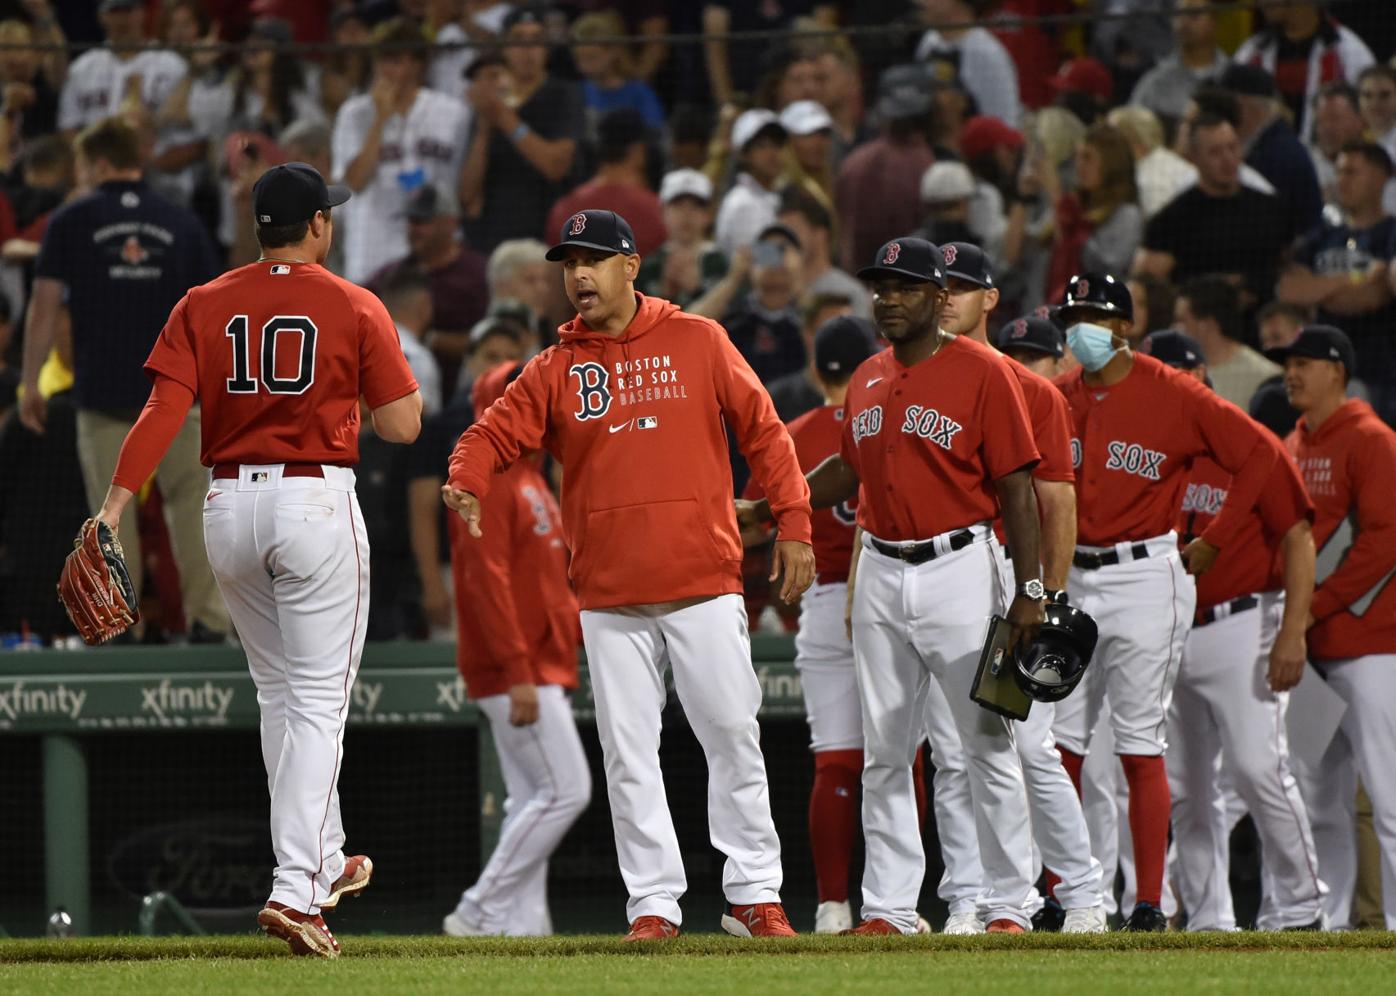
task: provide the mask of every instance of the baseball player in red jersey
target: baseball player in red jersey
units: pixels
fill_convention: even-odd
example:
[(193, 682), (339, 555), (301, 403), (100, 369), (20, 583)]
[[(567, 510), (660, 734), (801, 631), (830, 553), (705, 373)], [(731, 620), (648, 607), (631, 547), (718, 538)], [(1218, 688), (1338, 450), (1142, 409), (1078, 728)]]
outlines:
[(154, 381), (150, 398), (124, 445), (100, 518), (115, 530), (121, 511), (163, 455), (194, 402), (202, 406), (202, 460), (213, 472), (203, 514), (209, 561), (247, 656), (261, 711), (262, 750), (271, 794), (271, 833), (277, 864), (271, 896), (257, 923), (301, 954), (335, 957), (340, 948), (320, 914), (368, 886), (373, 866), (365, 856), (346, 856), (337, 790), (346, 714), (363, 647), (368, 615), (369, 548), (353, 487), (361, 397), (367, 401), (377, 434), (392, 442), (411, 443), (420, 429), (421, 400), (391, 320), (378, 298), (322, 268), (334, 233), (329, 209), (349, 199), (347, 188), (327, 185), (310, 165), (293, 163), (269, 169), (254, 186), (253, 203), (262, 258), (189, 291), (174, 309), (145, 366)]
[[(861, 934), (913, 933), (917, 927), (916, 905), (925, 869), (912, 783), (911, 761), (925, 735), (927, 688), (937, 681), (948, 700), (971, 776), (976, 829), (986, 881), (984, 903), (991, 932), (1022, 932), (1029, 926), (1031, 843), (1021, 767), (1007, 720), (974, 704), (969, 693), (990, 615), (1001, 613), (1006, 602), (990, 523), (1003, 513), (1020, 586), (1007, 611), (1017, 644), (1031, 639), (1042, 619), (1038, 516), (1028, 471), (1039, 461), (1018, 382), (997, 353), (970, 340), (947, 335), (938, 326), (946, 298), (943, 257), (936, 246), (918, 238), (888, 242), (859, 277), (872, 285), (878, 328), (894, 345), (861, 365), (849, 386), (842, 451), (808, 474), (814, 506), (828, 508), (859, 494), (858, 522), (863, 532), (852, 610), (853, 642), (864, 735), (863, 818), (866, 852)], [(759, 521), (768, 515), (764, 501), (745, 509), (742, 517)]]
[[(1197, 578), (1197, 608), (1176, 681), (1169, 719), (1168, 765), (1175, 850), (1174, 877), (1190, 930), (1236, 930), (1228, 877), (1231, 823), (1224, 818), (1223, 776), (1251, 814), (1262, 843), (1265, 893), (1256, 926), (1266, 930), (1322, 927), (1322, 901), (1327, 890), (1320, 879), (1308, 815), (1290, 766), (1285, 721), (1288, 689), (1297, 684), (1306, 663), (1305, 629), (1314, 578), (1313, 508), (1294, 464), (1275, 437), (1260, 437), (1276, 453), (1271, 475), (1239, 534), (1211, 569)], [(1180, 543), (1189, 543), (1209, 527), (1227, 495), (1231, 476), (1204, 456), (1192, 465), (1179, 516)], [(1141, 342), (1140, 351), (1207, 384), (1205, 357), (1197, 342), (1172, 330), (1152, 333)]]
[[(1132, 299), (1122, 279), (1091, 272), (1071, 279), (1060, 315), (1068, 324), (1068, 345), (1082, 365), (1055, 380), (1070, 406), (1078, 503), (1078, 541), (1069, 580), (1070, 600), (1098, 622), (1099, 638), (1092, 666), (1076, 693), (1058, 704), (1054, 731), (1069, 773), (1079, 788), (1081, 766), (1108, 695), (1114, 742), (1129, 788), (1129, 821), (1136, 868), (1136, 903), (1124, 929), (1146, 931), (1167, 929), (1161, 903), (1169, 822), (1170, 798), (1164, 759), (1167, 710), (1184, 642), (1194, 613), (1196, 592), (1188, 573), (1200, 573), (1235, 539), (1271, 470), (1275, 456), (1262, 439), (1263, 430), (1238, 409), (1187, 376), (1129, 348), (1123, 336), (1132, 323)], [(1174, 525), (1190, 462), (1207, 455), (1233, 477), (1228, 496), (1212, 524), (1179, 555)]]
[(1381, 851), (1382, 899), (1387, 930), (1396, 929), (1396, 782), (1391, 761), (1396, 755), (1396, 501), (1396, 436), (1363, 401), (1346, 399), (1344, 390), (1356, 357), (1351, 342), (1338, 328), (1310, 325), (1287, 347), (1266, 352), (1269, 358), (1284, 362), (1286, 394), (1302, 418), (1284, 443), (1295, 458), (1315, 508), (1314, 538), (1318, 548), (1315, 590), (1310, 609), (1307, 650), (1316, 669), (1347, 704), (1339, 729), (1315, 770), (1297, 764), (1312, 823), (1321, 877), (1330, 889), (1324, 908), (1330, 928), (1351, 928), (1356, 869), (1354, 841), (1356, 781), (1359, 775), (1372, 803), (1374, 826)]
[[(454, 936), (501, 934), (514, 936), (551, 934), (545, 879), (551, 854), (590, 799), (590, 770), (566, 693), (577, 686), (578, 604), (567, 580), (567, 556), (559, 510), (535, 459), (524, 456), (500, 474), (489, 499), (481, 503), (480, 537), (473, 537), (461, 517), (448, 517), (454, 590), (457, 594), (457, 663), (469, 694), (487, 716), (507, 790), (506, 815), (497, 846), (479, 877), (444, 921), (444, 932)], [(482, 374), (473, 388), (474, 411), (486, 412), (524, 367), (506, 362)]]
[(762, 691), (751, 666), (740, 571), (742, 547), (731, 503), (733, 490), (726, 439), (729, 426), (778, 513), (774, 577), (784, 577), (783, 596), (790, 601), (813, 580), (808, 494), (789, 436), (758, 379), (715, 322), (683, 313), (673, 304), (634, 293), (639, 261), (629, 224), (611, 211), (587, 210), (570, 217), (548, 258), (562, 262), (565, 287), (578, 316), (560, 329), (560, 344), (541, 353), (458, 441), (442, 496), (479, 533), (480, 506), (495, 473), (529, 451), (545, 448), (563, 464), (563, 528), (572, 550), (570, 573), (578, 593), (621, 872), (629, 892), (630, 940), (676, 937), (686, 879), (657, 760), (666, 663), (672, 667), (677, 693), (709, 766), (709, 825), (713, 845), (727, 856), (722, 885), (731, 907), (721, 924), (728, 932), (745, 937), (793, 934), (779, 900), (781, 865), (756, 717)]
[[(1047, 867), (1060, 878), (1055, 891), (1033, 918), (1034, 928), (1075, 933), (1097, 933), (1106, 930), (1101, 864), (1091, 854), (1090, 840), (1079, 797), (1065, 771), (1052, 734), (1053, 704), (1034, 702), (1027, 720), (1014, 727), (1015, 741), (1022, 763), (1035, 842)], [(1004, 356), (1003, 361), (1021, 386), (1040, 459), (1032, 471), (1032, 482), (1040, 515), (1042, 576), (1049, 598), (1063, 597), (1076, 537), (1076, 508), (1068, 416), (1064, 398), (1050, 382)], [(943, 932), (955, 934), (980, 933), (984, 928), (976, 904), (984, 881), (975, 839), (969, 777), (945, 696), (933, 687), (927, 701), (931, 715), (928, 730), (935, 767), (933, 800), (946, 869), (940, 890), (951, 911)], [(940, 327), (989, 347), (987, 322), (999, 296), (987, 258), (975, 244), (952, 242), (943, 246), (949, 295)], [(1005, 555), (1000, 562), (1006, 578), (1011, 565)]]

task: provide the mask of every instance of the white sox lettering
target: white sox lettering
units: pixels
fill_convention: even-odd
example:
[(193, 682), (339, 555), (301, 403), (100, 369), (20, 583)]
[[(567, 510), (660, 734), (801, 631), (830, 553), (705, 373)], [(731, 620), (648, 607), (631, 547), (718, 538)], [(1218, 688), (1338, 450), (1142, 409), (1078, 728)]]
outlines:
[(854, 416), (852, 423), (852, 430), (855, 444), (859, 443), (862, 439), (879, 433), (882, 427), (883, 415), (882, 407), (878, 405), (863, 411)]
[(1206, 484), (1188, 483), (1181, 510), (1186, 513), (1194, 512), (1211, 516), (1216, 516), (1219, 512), (1227, 497), (1227, 490)]
[(568, 373), (579, 381), (578, 393), (581, 405), (575, 416), (578, 421), (586, 421), (603, 417), (610, 408), (612, 396), (608, 386), (609, 377), (605, 368), (597, 363), (590, 362), (572, 365)]
[(1108, 456), (1105, 469), (1121, 471), (1155, 481), (1161, 480), (1160, 468), (1166, 457), (1165, 453), (1146, 448), (1138, 444), (1121, 441), (1111, 441), (1107, 446)]
[(951, 449), (954, 436), (964, 429), (962, 425), (932, 408), (913, 405), (907, 408), (901, 431), (908, 434), (913, 434), (929, 440), (947, 451)]

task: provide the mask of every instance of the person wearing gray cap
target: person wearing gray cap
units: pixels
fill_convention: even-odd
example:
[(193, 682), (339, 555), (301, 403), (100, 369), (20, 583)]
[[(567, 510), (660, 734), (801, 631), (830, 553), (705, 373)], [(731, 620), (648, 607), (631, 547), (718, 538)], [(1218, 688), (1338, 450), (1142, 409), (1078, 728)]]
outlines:
[(105, 45), (90, 48), (68, 67), (59, 102), (58, 127), (70, 140), (82, 128), (118, 113), (125, 101), (133, 99), (151, 113), (160, 108), (186, 73), (185, 60), (169, 49), (148, 46), (145, 30), (145, 4), (135, 0), (102, 0), (98, 13), (106, 41)]
[(916, 47), (916, 59), (929, 65), (937, 78), (947, 82), (955, 82), (973, 96), (980, 113), (993, 116), (1016, 128), (1021, 116), (1018, 76), (1014, 61), (1001, 41), (986, 28), (973, 23), (994, 5), (987, 0), (922, 0), (919, 6), (923, 21), (929, 25)]

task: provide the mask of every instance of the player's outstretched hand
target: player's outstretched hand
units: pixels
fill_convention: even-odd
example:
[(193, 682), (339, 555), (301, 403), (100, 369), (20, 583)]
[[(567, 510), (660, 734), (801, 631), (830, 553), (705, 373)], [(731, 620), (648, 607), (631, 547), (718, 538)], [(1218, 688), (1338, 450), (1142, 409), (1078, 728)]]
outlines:
[(1006, 615), (1006, 620), (1012, 627), (1009, 649), (1015, 653), (1025, 652), (1034, 642), (1045, 619), (1045, 610), (1042, 602), (1022, 595), (1015, 595)]
[(536, 722), (539, 716), (539, 700), (536, 686), (532, 684), (519, 684), (511, 686), (508, 693), (510, 701), (510, 710), (509, 721), (515, 727), (529, 726)]
[(470, 534), (477, 539), (483, 535), (480, 528), (481, 511), (479, 499), (469, 492), (453, 488), (449, 485), (443, 485), (441, 489), (443, 500), (447, 507), (458, 513), (467, 524)]
[(811, 544), (798, 541), (778, 540), (774, 545), (773, 568), (769, 580), (773, 582), (783, 577), (780, 598), (787, 604), (794, 604), (798, 598), (813, 582), (815, 571), (815, 559)]
[(1270, 689), (1276, 693), (1288, 691), (1297, 685), (1302, 678), (1307, 660), (1306, 640), (1304, 633), (1289, 632), (1282, 628), (1276, 638), (1269, 656), (1267, 678)]
[(769, 504), (763, 499), (758, 500), (736, 499), (734, 503), (737, 524), (740, 531), (745, 533), (771, 521), (769, 510)]
[(1196, 576), (1204, 573), (1211, 568), (1219, 553), (1217, 548), (1200, 537), (1193, 540), (1185, 546), (1181, 554), (1187, 573)]

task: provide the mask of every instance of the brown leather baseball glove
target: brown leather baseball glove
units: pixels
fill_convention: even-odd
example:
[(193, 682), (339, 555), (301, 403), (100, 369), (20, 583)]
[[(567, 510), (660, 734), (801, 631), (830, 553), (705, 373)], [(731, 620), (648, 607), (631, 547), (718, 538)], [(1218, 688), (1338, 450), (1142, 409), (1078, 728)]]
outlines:
[(94, 518), (84, 522), (74, 542), (74, 549), (66, 559), (57, 587), (58, 595), (75, 627), (88, 645), (102, 644), (123, 633), (139, 619), (137, 602), (119, 541), (107, 525)]

